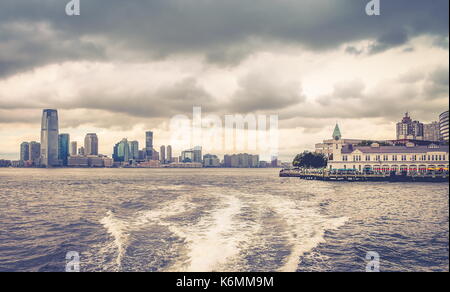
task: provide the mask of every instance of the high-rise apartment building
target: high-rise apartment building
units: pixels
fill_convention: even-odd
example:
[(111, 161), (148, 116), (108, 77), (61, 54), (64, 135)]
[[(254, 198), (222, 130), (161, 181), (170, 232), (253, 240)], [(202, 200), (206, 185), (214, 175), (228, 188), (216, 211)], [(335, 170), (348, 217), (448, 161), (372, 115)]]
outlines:
[(20, 161), (28, 161), (30, 160), (29, 149), (29, 143), (27, 142), (22, 142), (20, 146)]
[(161, 164), (165, 164), (166, 162), (166, 148), (164, 145), (160, 147), (160, 158), (159, 156)]
[(59, 145), (58, 150), (59, 151), (58, 158), (63, 166), (67, 166), (69, 154), (69, 150), (70, 138), (69, 134), (60, 134), (59, 137), (58, 141)]
[(152, 160), (153, 156), (153, 132), (149, 131), (147, 132), (146, 133), (146, 143), (145, 147), (146, 151), (146, 155), (148, 160)]
[(255, 168), (259, 167), (259, 156), (257, 155), (253, 155), (244, 153), (244, 154), (225, 155), (224, 158), (224, 167), (233, 168)]
[(193, 148), (188, 150), (183, 151), (181, 157), (181, 162), (187, 162), (202, 163), (202, 148), (201, 146), (197, 146)]
[(137, 141), (132, 141), (128, 144), (130, 144), (130, 155), (131, 159), (135, 160), (139, 160), (139, 142)]
[(81, 156), (85, 156), (85, 148), (84, 147), (80, 147), (78, 151), (78, 155)]
[(96, 134), (94, 133), (90, 133), (86, 135), (85, 140), (84, 146), (85, 150), (85, 154), (86, 156), (90, 156), (91, 155), (96, 156), (99, 154), (98, 147), (98, 138)]
[(59, 166), (59, 161), (58, 157), (59, 153), (58, 149), (59, 147), (59, 129), (58, 114), (57, 110), (49, 109), (43, 111), (41, 130), (41, 160), (40, 158), (41, 165), (46, 167)]
[(439, 121), (440, 127), (440, 140), (442, 141), (449, 142), (449, 111), (445, 111), (447, 112), (443, 112), (440, 116), (440, 123)]
[(418, 121), (413, 121), (409, 115), (409, 113), (406, 113), (404, 119), (403, 117), (402, 121), (397, 124), (397, 140), (402, 140), (406, 139), (415, 140), (424, 140), (424, 125)]
[(71, 142), (70, 155), (73, 156), (77, 156), (78, 146), (76, 141), (72, 141), (74, 142)]
[(215, 155), (207, 154), (203, 156), (203, 166), (206, 167), (220, 167), (220, 159)]
[(34, 141), (33, 141), (29, 143), (29, 159), (34, 165), (38, 165), (39, 164), (41, 148), (41, 144)]
[(173, 156), (172, 147), (173, 146), (169, 145), (167, 147), (167, 163), (172, 163), (173, 161)]
[(429, 141), (440, 141), (440, 124), (437, 122), (432, 122), (432, 123), (424, 125), (424, 140)]

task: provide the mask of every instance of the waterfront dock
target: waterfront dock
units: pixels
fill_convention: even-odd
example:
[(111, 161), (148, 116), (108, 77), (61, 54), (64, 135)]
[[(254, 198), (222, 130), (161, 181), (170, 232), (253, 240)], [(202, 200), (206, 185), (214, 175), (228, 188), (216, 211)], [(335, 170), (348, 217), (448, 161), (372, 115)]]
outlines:
[(448, 173), (421, 174), (409, 175), (402, 175), (387, 173), (376, 173), (372, 174), (358, 173), (331, 173), (327, 171), (308, 171), (295, 169), (293, 170), (284, 170), (280, 171), (280, 177), (293, 177), (305, 180), (332, 181), (364, 182), (374, 181), (385, 182), (449, 182), (449, 177)]

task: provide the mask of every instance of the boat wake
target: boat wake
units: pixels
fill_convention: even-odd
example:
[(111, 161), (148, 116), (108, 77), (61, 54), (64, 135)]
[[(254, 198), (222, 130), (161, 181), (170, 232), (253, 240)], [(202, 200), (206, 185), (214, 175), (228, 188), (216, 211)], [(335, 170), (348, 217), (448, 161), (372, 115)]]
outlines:
[[(127, 219), (118, 219), (111, 211), (100, 221), (112, 239), (108, 246), (112, 245), (116, 248), (115, 266), (117, 270), (132, 270), (132, 265), (138, 264), (148, 270), (190, 272), (235, 271), (277, 271), (290, 272), (298, 270), (302, 256), (324, 242), (325, 231), (336, 229), (344, 225), (348, 218), (330, 218), (320, 213), (319, 204), (314, 202), (297, 200), (291, 197), (281, 197), (270, 195), (254, 195), (238, 192), (223, 193), (223, 189), (219, 190), (210, 190), (208, 194), (180, 196), (150, 210), (138, 212)], [(142, 256), (127, 260), (130, 266), (124, 265), (124, 259), (130, 256), (126, 249), (131, 249)], [(139, 240), (129, 240), (138, 234)], [(152, 239), (142, 239), (143, 235)], [(148, 256), (141, 255), (145, 253), (153, 254)]]

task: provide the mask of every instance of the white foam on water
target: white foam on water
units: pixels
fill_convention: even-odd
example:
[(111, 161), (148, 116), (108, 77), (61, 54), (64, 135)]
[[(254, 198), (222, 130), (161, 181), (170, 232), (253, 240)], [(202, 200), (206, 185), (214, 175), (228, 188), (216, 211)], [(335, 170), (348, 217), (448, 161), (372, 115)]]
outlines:
[(235, 218), (240, 214), (243, 204), (241, 200), (235, 196), (218, 194), (213, 199), (219, 199), (218, 207), (202, 218), (198, 224), (186, 226), (182, 226), (168, 225), (169, 229), (178, 236), (185, 239), (188, 245), (187, 259), (181, 259), (176, 263), (169, 269), (174, 271), (197, 272), (225, 271), (229, 262), (239, 255), (241, 243), (249, 240), (250, 233), (240, 230), (244, 225)]
[[(290, 272), (298, 269), (302, 255), (312, 250), (325, 241), (324, 237), (327, 230), (334, 230), (344, 225), (348, 218), (330, 218), (320, 213), (318, 202), (300, 201), (290, 197), (282, 197), (271, 195), (256, 196), (231, 190), (226, 194), (220, 189), (207, 194), (197, 194), (181, 196), (151, 210), (138, 212), (127, 221), (117, 219), (111, 211), (101, 222), (114, 239), (114, 245), (118, 251), (116, 263), (119, 269), (126, 250), (128, 234), (146, 227), (149, 223), (167, 227), (172, 233), (185, 241), (182, 255), (166, 270), (181, 272), (235, 271), (239, 269), (243, 271), (252, 271), (256, 267), (249, 267), (242, 257), (259, 243), (264, 242), (271, 243), (272, 237), (266, 237), (254, 238), (264, 233), (265, 225), (262, 217), (270, 209), (280, 225), (280, 235), (291, 252), (284, 260), (282, 266), (272, 268), (276, 270)], [(201, 206), (192, 199), (197, 198), (203, 198), (207, 196), (211, 203), (200, 216), (199, 221), (191, 222), (172, 220), (172, 217), (185, 213), (197, 212)], [(240, 217), (244, 209), (252, 211), (250, 220)], [(273, 232), (269, 232), (267, 236), (272, 236)]]
[(114, 240), (113, 243), (117, 250), (116, 265), (119, 270), (121, 266), (122, 259), (126, 251), (126, 247), (128, 239), (128, 233), (126, 232), (127, 226), (126, 222), (115, 217), (112, 211), (108, 211), (106, 217), (102, 218), (100, 222), (111, 236), (112, 236)]
[(325, 243), (325, 232), (331, 230), (335, 230), (344, 225), (349, 219), (345, 217), (337, 218), (330, 218), (324, 215), (320, 214), (317, 205), (313, 202), (296, 201), (288, 198), (284, 198), (267, 196), (267, 200), (264, 204), (273, 209), (283, 220), (286, 224), (286, 231), (284, 235), (288, 238), (288, 243), (291, 248), (291, 252), (285, 261), (283, 266), (278, 269), (282, 272), (296, 272), (300, 264), (301, 256), (317, 247), (321, 243)]
[(190, 234), (188, 234), (187, 239), (190, 244), (190, 253), (189, 251), (190, 264), (185, 271), (189, 272), (207, 272), (219, 270), (221, 266), (225, 264), (227, 260), (235, 255), (239, 252), (237, 245), (240, 239), (237, 234), (233, 234), (233, 218), (241, 211), (241, 203), (239, 199), (232, 196), (226, 197), (225, 207), (215, 210), (210, 219), (206, 218), (196, 226), (194, 230), (190, 230)]
[(139, 212), (132, 223), (133, 228), (138, 228), (151, 222), (157, 223), (164, 226), (169, 224), (163, 220), (168, 218), (182, 213), (188, 210), (193, 207), (193, 204), (189, 202), (189, 196), (185, 196), (175, 199), (177, 200), (167, 202), (166, 204), (150, 210)]

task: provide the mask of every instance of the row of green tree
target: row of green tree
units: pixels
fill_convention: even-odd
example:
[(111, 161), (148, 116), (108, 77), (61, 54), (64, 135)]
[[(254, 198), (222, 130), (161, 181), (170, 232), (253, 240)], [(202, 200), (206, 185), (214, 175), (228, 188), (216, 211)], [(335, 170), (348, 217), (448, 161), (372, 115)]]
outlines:
[(328, 161), (327, 157), (323, 154), (306, 151), (297, 155), (295, 158), (293, 162), (293, 166), (295, 167), (306, 168), (312, 168), (316, 169), (321, 168), (325, 168), (327, 165)]
[(370, 146), (375, 143), (377, 143), (381, 146), (390, 146), (392, 145), (388, 143), (383, 141), (381, 142), (379, 141), (365, 140), (355, 146)]

